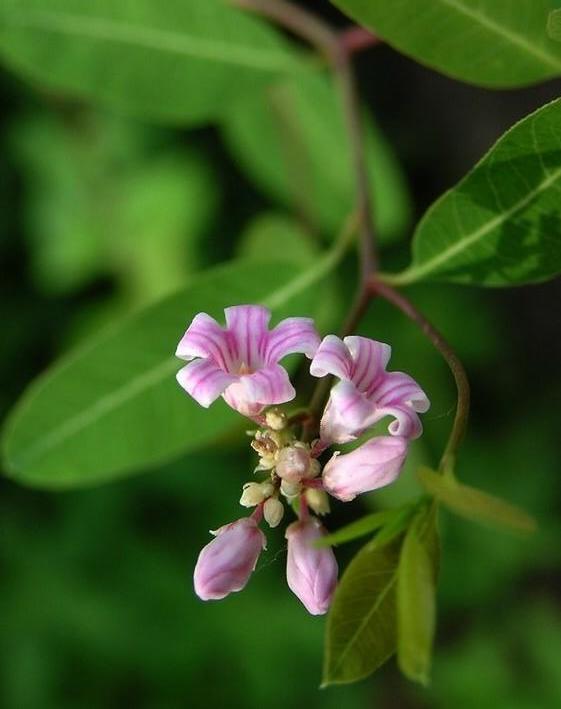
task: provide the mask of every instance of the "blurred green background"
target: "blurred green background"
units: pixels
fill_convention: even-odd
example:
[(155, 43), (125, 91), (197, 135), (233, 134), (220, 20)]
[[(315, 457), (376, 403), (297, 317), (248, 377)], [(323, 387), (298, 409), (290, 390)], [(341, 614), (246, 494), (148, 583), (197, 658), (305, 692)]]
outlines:
[[(277, 707), (545, 709), (561, 706), (560, 429), (561, 286), (559, 281), (514, 291), (482, 291), (435, 285), (411, 289), (410, 295), (452, 341), (466, 363), (473, 385), (473, 416), (460, 467), (460, 478), (527, 508), (538, 520), (539, 532), (527, 540), (479, 528), (442, 513), (443, 560), (439, 596), (439, 621), (432, 685), (425, 690), (407, 683), (390, 662), (372, 678), (354, 686), (319, 690), (324, 620), (308, 616), (284, 585), (284, 542), (280, 532), (269, 534), (270, 545), (247, 589), (219, 603), (202, 604), (193, 594), (190, 578), (199, 548), (208, 541), (207, 531), (241, 515), (237, 502), (241, 483), (250, 478), (253, 461), (246, 449), (214, 448), (139, 477), (96, 489), (56, 494), (28, 490), (2, 478), (0, 482), (0, 706), (7, 709), (230, 707)], [(0, 220), (0, 312), (4, 330), (0, 343), (0, 413), (4, 415), (30, 380), (63, 352), (117, 319), (188, 282), (194, 273), (265, 243), (290, 237), (305, 253), (307, 223), (283, 204), (273, 188), (260, 190), (251, 182), (258, 168), (248, 169), (223, 133), (212, 127), (185, 130), (157, 127), (34, 88), (6, 72), (0, 74), (2, 105)], [(417, 217), (446, 187), (453, 185), (511, 123), (560, 93), (559, 82), (514, 93), (480, 91), (440, 77), (380, 46), (357, 58), (359, 80), (366, 99), (398, 157), (411, 192), (411, 210)], [(417, 454), (434, 460), (441, 449), (454, 411), (453, 387), (444, 364), (411, 325), (385, 305), (375, 304), (359, 331), (394, 345), (393, 368), (408, 370), (419, 379), (434, 401)], [(348, 507), (338, 506), (328, 523), (333, 529), (365, 510), (396, 502), (412, 494), (410, 469), (397, 486)], [(384, 252), (387, 268), (406, 264), (409, 235), (405, 203), (390, 246)], [(346, 298), (354, 283), (352, 259), (343, 267), (340, 288)], [(358, 546), (338, 549), (342, 566)], [(275, 173), (274, 155), (264, 168)]]

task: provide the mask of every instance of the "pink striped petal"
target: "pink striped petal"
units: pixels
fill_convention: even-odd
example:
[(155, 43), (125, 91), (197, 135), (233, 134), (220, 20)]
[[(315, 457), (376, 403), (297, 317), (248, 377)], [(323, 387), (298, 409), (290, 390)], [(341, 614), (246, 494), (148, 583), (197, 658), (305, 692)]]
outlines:
[(199, 404), (206, 408), (218, 398), (224, 391), (228, 387), (234, 383), (238, 378), (223, 371), (210, 359), (199, 359), (188, 364), (179, 371), (176, 376), (178, 382)]
[(260, 367), (263, 363), (263, 357), (268, 337), (268, 325), (271, 314), (267, 308), (257, 305), (241, 305), (225, 308), (225, 314), (230, 346), (234, 350), (237, 361), (252, 370)]
[(360, 494), (383, 487), (395, 481), (401, 470), (407, 454), (408, 442), (406, 438), (394, 436), (379, 436), (371, 439), (350, 453), (341, 455), (336, 453), (325, 466), (322, 477), (324, 489), (333, 496), (343, 501), (350, 501)]
[(323, 377), (329, 374), (334, 375), (343, 380), (350, 380), (352, 372), (353, 362), (348, 349), (340, 338), (334, 335), (328, 335), (323, 339), (314, 356), (310, 366), (310, 373), (316, 377)]
[(393, 372), (386, 374), (380, 385), (375, 391), (374, 396), (376, 404), (375, 415), (373, 419), (373, 423), (378, 421), (387, 416), (392, 416), (395, 420), (390, 423), (388, 430), (393, 436), (404, 436), (410, 438), (418, 438), (422, 432), (422, 425), (417, 413), (424, 413), (429, 409), (430, 403), (425, 393), (413, 378), (403, 372)]
[(265, 360), (267, 364), (275, 364), (286, 355), (294, 353), (302, 353), (311, 359), (320, 345), (320, 339), (312, 319), (301, 317), (292, 317), (281, 321), (269, 334), (265, 354)]
[(195, 357), (212, 358), (219, 367), (225, 371), (229, 371), (232, 364), (232, 353), (229, 348), (227, 334), (214, 319), (205, 313), (199, 313), (194, 318), (178, 345), (175, 355), (188, 361)]
[(266, 406), (284, 403), (291, 400), (295, 397), (295, 391), (284, 368), (279, 365), (272, 365), (248, 375), (243, 375), (225, 391), (224, 398), (231, 407), (248, 416), (253, 416), (261, 412)]
[(349, 336), (344, 339), (345, 346), (347, 346), (353, 361), (351, 373), (351, 380), (360, 392), (369, 392), (374, 388), (384, 374), (391, 355), (391, 347), (387, 344), (363, 337), (357, 336)]

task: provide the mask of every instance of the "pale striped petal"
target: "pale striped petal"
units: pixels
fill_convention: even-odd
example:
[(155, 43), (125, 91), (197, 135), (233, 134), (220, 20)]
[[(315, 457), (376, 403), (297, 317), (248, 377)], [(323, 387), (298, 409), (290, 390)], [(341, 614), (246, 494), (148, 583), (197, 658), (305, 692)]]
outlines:
[(351, 374), (351, 380), (360, 392), (371, 392), (383, 376), (391, 355), (391, 347), (384, 343), (360, 336), (349, 336), (344, 338), (344, 343), (348, 347), (353, 362)]
[(340, 338), (334, 335), (328, 335), (323, 339), (314, 356), (310, 366), (310, 373), (316, 377), (323, 377), (329, 374), (334, 375), (343, 380), (350, 380), (352, 372), (353, 362), (348, 349)]
[(225, 389), (236, 381), (238, 378), (223, 371), (210, 359), (199, 359), (188, 364), (179, 371), (176, 376), (178, 382), (199, 404), (206, 408), (218, 398), (223, 393)]
[(322, 441), (326, 442), (343, 443), (353, 440), (365, 430), (370, 424), (370, 419), (374, 410), (374, 406), (351, 382), (342, 381), (333, 387), (328, 404), (325, 410), (320, 423), (320, 436)]
[(225, 314), (230, 346), (235, 352), (238, 363), (246, 366), (250, 369), (257, 369), (262, 366), (264, 354), (268, 337), (268, 325), (271, 314), (267, 308), (257, 305), (240, 305), (226, 308)]
[(199, 313), (193, 320), (179, 343), (175, 355), (188, 361), (195, 357), (210, 358), (224, 371), (229, 371), (232, 365), (233, 355), (229, 347), (227, 334), (214, 318), (205, 313)]
[(314, 355), (320, 343), (320, 339), (312, 319), (301, 317), (292, 317), (282, 321), (269, 333), (265, 353), (265, 360), (267, 364), (275, 364), (286, 355), (294, 353), (302, 353), (311, 359)]

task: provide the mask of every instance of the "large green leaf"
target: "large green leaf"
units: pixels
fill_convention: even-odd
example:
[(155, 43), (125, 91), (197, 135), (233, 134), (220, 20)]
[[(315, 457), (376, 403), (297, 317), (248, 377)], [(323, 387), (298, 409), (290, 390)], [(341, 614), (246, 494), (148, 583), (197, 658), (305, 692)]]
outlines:
[(402, 273), (388, 278), (397, 285), (432, 279), (487, 286), (504, 286), (543, 281), (561, 272), (561, 98), (525, 118), (508, 131), (468, 175), (455, 187), (442, 196), (427, 212), (419, 224), (413, 241), (413, 260), (411, 266)]
[(332, 2), (358, 22), (368, 27), (392, 46), (415, 59), (452, 77), (486, 87), (505, 88), (532, 84), (561, 74), (561, 47), (548, 37), (546, 27), (549, 12), (552, 8), (551, 0), (392, 0), (332, 0)]
[(52, 89), (65, 91), (149, 118), (195, 123), (214, 118), (223, 113), (232, 100), (297, 64), (288, 44), (267, 24), (234, 8), (225, 0), (169, 0), (164, 4), (154, 0), (4, 0), (0, 12), (0, 51), (3, 58), (14, 70)]
[[(236, 103), (224, 117), (223, 134), (228, 146), (239, 163), (262, 189), (289, 208), (311, 227), (333, 234), (355, 202), (355, 188), (347, 136), (339, 99), (334, 88), (326, 76), (318, 72), (307, 71), (274, 84)], [(399, 236), (408, 225), (411, 213), (407, 190), (396, 159), (372, 119), (366, 116), (366, 155), (375, 209), (375, 221), (381, 238), (386, 241)]]
[(451, 478), (422, 467), (417, 473), (419, 481), (425, 489), (429, 493), (437, 500), (457, 514), (473, 521), (511, 531), (525, 534), (534, 532), (536, 528), (535, 520), (523, 510), (499, 498), (495, 497), (475, 488), (464, 485)]
[(436, 600), (435, 596), (439, 553), (439, 541), (436, 523), (436, 505), (432, 505), (421, 512), (411, 525), (406, 535), (401, 552), (398, 572), (397, 595), (397, 654), (399, 667), (409, 679), (428, 684), (436, 619)]
[(333, 266), (342, 250), (342, 246), (317, 260), (308, 270), (299, 269), (294, 262), (259, 262), (241, 261), (217, 268), (195, 279), (189, 287), (132, 317), (55, 366), (30, 387), (8, 420), (2, 442), (4, 465), (11, 476), (25, 483), (43, 487), (80, 486), (124, 476), (205, 444), (243, 424), (243, 419), (220, 400), (208, 411), (203, 410), (178, 387), (174, 376), (182, 364), (174, 356), (175, 347), (187, 324), (198, 311), (205, 311), (221, 319), (224, 306), (237, 303), (263, 303), (272, 308), (276, 316), (313, 314), (313, 285)]

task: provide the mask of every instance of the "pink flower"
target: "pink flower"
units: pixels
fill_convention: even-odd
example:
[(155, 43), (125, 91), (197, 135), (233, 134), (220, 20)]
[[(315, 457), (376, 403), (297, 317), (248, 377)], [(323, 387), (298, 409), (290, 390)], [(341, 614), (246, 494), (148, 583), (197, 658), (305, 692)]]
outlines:
[(388, 430), (391, 435), (415, 438), (421, 434), (422, 426), (417, 413), (426, 412), (430, 405), (428, 398), (418, 384), (407, 374), (400, 372), (385, 372), (392, 351), (389, 345), (359, 336), (351, 336), (341, 339), (333, 335), (328, 335), (322, 341), (313, 358), (310, 369), (312, 375), (318, 377), (334, 374), (340, 380), (333, 388), (320, 425), (320, 434), (323, 442), (345, 443), (356, 438), (367, 429), (386, 416), (395, 418), (389, 425)]
[(313, 616), (327, 613), (336, 584), (338, 569), (334, 553), (330, 547), (316, 548), (313, 543), (327, 533), (317, 518), (310, 517), (306, 520), (301, 520), (293, 523), (286, 529), (286, 537), (288, 541), (287, 580), (289, 587)]
[(194, 573), (194, 585), (196, 594), (203, 600), (215, 600), (222, 599), (230, 593), (242, 590), (247, 583), (262, 550), (266, 545), (266, 540), (262, 531), (258, 528), (256, 520), (252, 517), (245, 517), (222, 527), (215, 532), (215, 538), (200, 551)]
[(311, 359), (319, 345), (320, 339), (311, 319), (299, 317), (286, 318), (269, 332), (268, 325), (271, 314), (266, 307), (255, 305), (241, 305), (225, 308), (226, 328), (222, 327), (211, 317), (204, 312), (196, 315), (181, 340), (176, 351), (177, 356), (190, 362), (177, 373), (177, 381), (202, 406), (207, 407), (221, 395), (231, 407), (248, 416), (256, 416), (268, 405), (284, 403), (295, 398), (295, 391), (284, 368), (277, 362), (290, 353), (302, 353)]
[(379, 436), (371, 439), (353, 451), (343, 455), (336, 452), (326, 465), (323, 472), (323, 487), (331, 495), (345, 502), (353, 500), (357, 495), (380, 488), (394, 482), (401, 470), (407, 454), (408, 444), (408, 439), (398, 436)]

